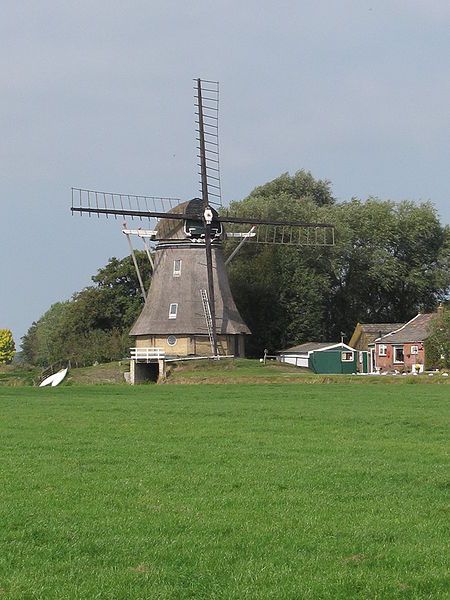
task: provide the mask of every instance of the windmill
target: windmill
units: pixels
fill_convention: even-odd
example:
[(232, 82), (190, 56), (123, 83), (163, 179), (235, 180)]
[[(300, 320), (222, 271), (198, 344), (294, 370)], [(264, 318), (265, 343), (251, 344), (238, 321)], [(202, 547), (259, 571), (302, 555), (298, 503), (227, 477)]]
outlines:
[[(127, 195), (72, 188), (72, 214), (76, 213), (118, 218), (147, 219), (152, 227), (148, 229), (124, 230), (132, 249), (129, 235), (135, 234), (156, 244), (152, 282), (147, 294), (140, 278), (141, 289), (146, 301), (143, 309), (130, 334), (150, 348), (166, 344), (173, 348), (179, 335), (185, 342), (174, 352), (179, 355), (205, 355), (205, 340), (209, 348), (206, 353), (218, 358), (220, 354), (243, 355), (243, 337), (250, 332), (238, 312), (230, 290), (226, 267), (245, 242), (268, 244), (329, 246), (334, 244), (334, 228), (330, 224), (250, 218), (230, 215), (223, 210), (221, 194), (218, 136), (219, 87), (217, 82), (195, 79), (195, 88), (200, 197), (184, 202), (175, 198)], [(239, 240), (237, 245), (225, 263), (222, 251), (222, 241), (227, 238)], [(248, 231), (225, 231), (225, 227), (244, 228)]]

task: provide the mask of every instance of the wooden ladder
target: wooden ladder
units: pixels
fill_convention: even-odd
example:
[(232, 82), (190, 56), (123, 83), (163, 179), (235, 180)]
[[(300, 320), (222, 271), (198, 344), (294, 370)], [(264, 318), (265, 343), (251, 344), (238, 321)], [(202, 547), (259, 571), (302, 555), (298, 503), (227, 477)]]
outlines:
[(212, 320), (209, 300), (207, 292), (205, 289), (201, 289), (200, 291), (203, 309), (207, 328), (208, 335), (211, 347), (211, 352), (214, 356), (214, 344), (212, 328)]

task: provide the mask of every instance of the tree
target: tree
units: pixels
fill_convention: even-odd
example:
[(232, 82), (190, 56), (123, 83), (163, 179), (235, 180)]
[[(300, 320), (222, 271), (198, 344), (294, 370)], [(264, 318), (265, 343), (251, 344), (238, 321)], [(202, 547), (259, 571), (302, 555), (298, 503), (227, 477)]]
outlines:
[[(108, 327), (116, 327), (126, 329), (130, 328), (136, 319), (142, 307), (143, 300), (139, 283), (131, 257), (127, 256), (123, 259), (111, 258), (105, 267), (101, 268), (92, 279), (103, 295), (103, 301), (107, 301), (110, 322)], [(151, 268), (146, 253), (138, 250), (135, 254), (142, 277), (148, 291), (151, 279)]]
[[(249, 355), (259, 355), (265, 347), (272, 351), (306, 339), (322, 339), (324, 335), (324, 320), (326, 291), (329, 287), (329, 276), (326, 268), (330, 259), (330, 249), (322, 248), (319, 252), (313, 247), (260, 246), (247, 243), (230, 265), (230, 280), (236, 303), (253, 334), (246, 345)], [(299, 171), (293, 176), (285, 174), (264, 186), (257, 187), (244, 201), (231, 203), (232, 213), (244, 217), (257, 217), (278, 220), (311, 221), (323, 220), (321, 212), (334, 205), (329, 182), (314, 180), (310, 173)], [(230, 253), (234, 247), (232, 242), (227, 242), (224, 251)], [(320, 261), (326, 264), (318, 267)]]
[(68, 314), (70, 301), (54, 303), (38, 321), (33, 323), (26, 334), (22, 339), (22, 347), (23, 355), (26, 361), (36, 365), (47, 366), (62, 359), (62, 351), (66, 342), (65, 334), (63, 330), (64, 324)]
[(14, 356), (15, 352), (15, 345), (13, 337), (11, 330), (7, 329), (0, 329), (0, 364), (9, 364), (12, 360)]
[[(450, 229), (441, 225), (436, 211), (431, 203), (416, 204), (408, 201), (398, 203), (372, 198), (365, 201), (354, 199), (348, 202), (334, 203), (330, 192), (328, 203), (310, 193), (301, 198), (292, 193), (292, 178), (285, 174), (273, 182), (258, 188), (242, 201), (233, 203), (231, 211), (242, 216), (258, 216), (268, 218), (334, 223), (336, 231), (336, 244), (333, 248), (295, 247), (278, 246), (268, 249), (247, 243), (230, 265), (230, 280), (238, 308), (254, 334), (248, 346), (251, 353), (258, 356), (265, 347), (273, 350), (310, 340), (338, 341), (342, 330), (349, 338), (357, 322), (406, 322), (419, 311), (431, 311), (448, 292), (450, 285)], [(227, 242), (226, 251), (231, 252), (234, 244)]]
[(282, 195), (288, 197), (292, 200), (298, 200), (309, 201), (318, 206), (321, 206), (334, 204), (335, 200), (331, 191), (331, 183), (327, 180), (315, 180), (311, 173), (303, 170), (298, 170), (292, 177), (289, 173), (285, 173), (265, 185), (256, 187), (249, 196), (249, 198), (263, 198), (270, 199), (279, 197)]
[[(24, 358), (31, 363), (45, 366), (61, 361), (72, 361), (79, 364), (91, 364), (95, 362), (105, 362), (122, 358), (128, 351), (129, 342), (128, 331), (141, 310), (142, 300), (140, 285), (130, 256), (120, 260), (113, 258), (92, 277), (94, 284), (74, 294), (71, 300), (55, 304), (36, 322), (32, 324), (27, 333), (22, 339), (22, 346)], [(136, 257), (145, 282), (150, 279), (150, 266), (145, 252), (137, 252)]]
[(449, 248), (450, 230), (440, 224), (435, 208), (429, 202), (418, 205), (407, 201), (397, 203), (371, 198), (364, 202), (357, 199), (331, 207), (328, 219), (336, 225), (336, 245), (330, 263), (331, 301), (329, 305), (330, 321), (330, 332), (336, 336), (340, 328), (350, 335), (356, 322), (406, 322), (419, 311), (431, 311), (445, 296), (450, 285), (450, 255)]
[(434, 318), (431, 324), (431, 334), (425, 342), (425, 355), (428, 368), (450, 368), (450, 306), (448, 306)]

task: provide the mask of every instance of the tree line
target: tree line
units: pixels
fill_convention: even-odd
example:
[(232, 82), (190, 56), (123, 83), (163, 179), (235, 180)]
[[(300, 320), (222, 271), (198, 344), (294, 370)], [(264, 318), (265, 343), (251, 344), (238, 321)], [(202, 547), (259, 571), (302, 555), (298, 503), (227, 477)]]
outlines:
[[(48, 366), (62, 361), (81, 366), (121, 359), (129, 354), (130, 339), (127, 333), (142, 308), (142, 298), (139, 284), (131, 257), (120, 260), (113, 258), (92, 277), (93, 284), (76, 293), (70, 300), (53, 304), (39, 320), (33, 323), (22, 339), (22, 356), (29, 363), (42, 366)], [(151, 282), (150, 266), (145, 252), (137, 251), (136, 256), (141, 273), (145, 281)]]
[(441, 224), (435, 207), (429, 202), (417, 204), (407, 200), (400, 202), (370, 198), (365, 201), (354, 198), (346, 202), (335, 202), (329, 181), (316, 181), (309, 173), (301, 171), (292, 176), (287, 173), (254, 191), (243, 201), (231, 204), (230, 211), (241, 216), (258, 216), (266, 218), (333, 223), (336, 231), (335, 247), (298, 247), (245, 245), (230, 265), (230, 279), (237, 304), (254, 335), (249, 342), (249, 350), (259, 355), (264, 347), (275, 351), (307, 340), (338, 341), (342, 332), (349, 340), (356, 323), (406, 322), (420, 311), (433, 311), (438, 302), (448, 297), (450, 285), (450, 228)]
[[(400, 202), (370, 198), (364, 201), (354, 198), (346, 202), (335, 202), (329, 181), (317, 180), (308, 172), (300, 171), (291, 176), (287, 173), (256, 189), (245, 200), (233, 202), (228, 209), (232, 214), (245, 217), (332, 223), (335, 227), (335, 245), (331, 247), (265, 245), (246, 243), (229, 265), (230, 282), (237, 306), (253, 334), (247, 342), (247, 353), (259, 357), (265, 348), (273, 351), (306, 341), (339, 341), (342, 332), (348, 341), (357, 322), (406, 322), (419, 311), (433, 311), (438, 302), (447, 298), (450, 288), (450, 228), (441, 224), (435, 207), (429, 202), (417, 204), (407, 200)], [(70, 301), (55, 304), (27, 331), (22, 346), (25, 358), (35, 364), (50, 364), (62, 359), (88, 364), (116, 359), (125, 356), (131, 343), (127, 333), (143, 306), (131, 258), (120, 260), (114, 258), (93, 277), (93, 285), (75, 294)], [(145, 253), (137, 253), (140, 267), (148, 284), (151, 276)], [(224, 243), (224, 254), (229, 255), (237, 243), (230, 240)]]

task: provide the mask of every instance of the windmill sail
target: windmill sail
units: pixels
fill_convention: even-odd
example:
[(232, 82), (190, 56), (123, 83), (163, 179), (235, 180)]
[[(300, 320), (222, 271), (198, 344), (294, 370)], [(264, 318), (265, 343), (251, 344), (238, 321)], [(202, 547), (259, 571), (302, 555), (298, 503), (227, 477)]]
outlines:
[[(246, 243), (252, 243), (278, 245), (301, 246), (313, 246), (317, 247), (330, 246), (334, 246), (335, 242), (335, 231), (333, 227), (318, 223), (312, 223), (298, 224), (292, 223), (286, 224), (274, 222), (262, 222), (256, 225), (252, 222), (244, 223), (245, 219), (243, 219), (243, 223), (248, 226), (253, 223), (254, 227), (254, 234), (248, 238)], [(241, 227), (241, 231), (236, 233), (245, 234), (246, 230)], [(237, 234), (229, 233), (228, 236), (232, 237)]]
[[(221, 207), (218, 141), (218, 83), (208, 82), (197, 79), (197, 104), (196, 102), (198, 121), (198, 142), (201, 192), (203, 204), (204, 233), (208, 288), (208, 299), (211, 328), (211, 341), (213, 356), (217, 356), (217, 336), (215, 306), (215, 293), (214, 288), (211, 227), (213, 215), (210, 205), (210, 201)], [(210, 118), (213, 123), (210, 127), (207, 123)], [(211, 171), (216, 172), (216, 176), (212, 175)], [(212, 132), (208, 132), (209, 126)], [(209, 85), (214, 87), (207, 87)]]
[[(72, 188), (72, 201), (71, 212), (75, 213), (101, 216), (124, 217), (141, 220), (146, 219), (150, 221), (163, 219), (174, 220), (203, 221), (203, 215), (199, 214), (180, 212), (179, 207), (185, 205), (179, 199), (144, 196), (137, 196), (76, 188)], [(216, 220), (221, 223), (232, 224), (236, 226), (256, 226), (256, 234), (248, 240), (252, 243), (292, 245), (301, 246), (334, 246), (334, 226), (327, 223), (292, 221), (270, 220), (247, 217), (240, 217), (227, 214), (214, 216)], [(164, 206), (168, 208), (167, 212), (163, 210)], [(247, 229), (243, 228), (242, 233)]]
[(109, 192), (80, 188), (71, 188), (71, 209), (72, 213), (81, 213), (100, 216), (101, 215), (108, 217), (127, 216), (133, 219), (138, 219), (142, 221), (144, 218), (149, 220), (159, 218), (158, 214), (165, 217), (168, 212), (180, 204), (181, 200), (178, 198), (150, 196)]
[(196, 124), (198, 159), (198, 172), (200, 179), (200, 192), (205, 205), (211, 205), (215, 207), (222, 207), (219, 155), (218, 115), (219, 109), (219, 83), (206, 80), (196, 79), (195, 90)]

